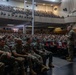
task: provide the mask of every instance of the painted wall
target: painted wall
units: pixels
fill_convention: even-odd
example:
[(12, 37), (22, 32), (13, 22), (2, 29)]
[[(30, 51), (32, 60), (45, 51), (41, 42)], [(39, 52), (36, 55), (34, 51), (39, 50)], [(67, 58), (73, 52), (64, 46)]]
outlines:
[(48, 12), (52, 12), (52, 7), (49, 5), (38, 5), (37, 8), (37, 10), (43, 11), (46, 12), (44, 11)]
[[(60, 15), (61, 16), (65, 16), (65, 17), (71, 13), (75, 8), (76, 10), (76, 0), (62, 0), (62, 4), (60, 6), (58, 11)], [(64, 8), (67, 8), (67, 11), (63, 11)]]
[[(69, 5), (68, 1), (70, 0), (62, 0), (62, 1), (61, 5), (55, 7), (59, 8), (55, 11), (53, 12), (59, 14), (59, 16), (63, 16), (66, 17), (69, 13)], [(64, 8), (67, 8), (68, 11), (63, 11)]]

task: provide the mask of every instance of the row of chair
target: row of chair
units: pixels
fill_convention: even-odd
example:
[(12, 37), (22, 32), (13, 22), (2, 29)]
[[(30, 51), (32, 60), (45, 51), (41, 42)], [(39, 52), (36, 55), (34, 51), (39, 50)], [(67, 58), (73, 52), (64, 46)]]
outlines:
[[(32, 9), (29, 10), (29, 9), (24, 10), (24, 8), (14, 7), (12, 6), (0, 5), (0, 10), (11, 12), (14, 14), (16, 13), (17, 14), (26, 14), (28, 17), (28, 15), (32, 15)], [(62, 18), (56, 15), (51, 12), (47, 12), (39, 11), (35, 10), (34, 13), (35, 11), (35, 16), (47, 17), (58, 18)]]

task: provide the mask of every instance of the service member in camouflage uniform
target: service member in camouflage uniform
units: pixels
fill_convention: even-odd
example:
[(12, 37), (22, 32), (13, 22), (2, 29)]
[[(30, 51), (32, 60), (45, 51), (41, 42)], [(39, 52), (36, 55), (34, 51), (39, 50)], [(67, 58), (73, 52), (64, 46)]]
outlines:
[(69, 61), (73, 61), (73, 56), (74, 48), (75, 38), (75, 34), (74, 30), (73, 30), (71, 25), (67, 27), (68, 33), (67, 37), (68, 39), (67, 43), (68, 47), (68, 52), (69, 56), (67, 60)]
[(4, 67), (5, 67), (4, 63), (0, 62), (0, 75), (4, 75)]
[(42, 73), (44, 70), (48, 70), (49, 68), (43, 65), (43, 62), (42, 57), (34, 52), (33, 47), (31, 44), (32, 43), (32, 39), (31, 38), (27, 38), (26, 40), (26, 44), (24, 46), (24, 53), (28, 55), (29, 59), (30, 57), (32, 61), (36, 63), (36, 64), (40, 66), (41, 70)]
[(6, 44), (5, 46), (5, 41), (2, 39), (0, 39), (0, 62), (3, 62), (5, 65), (9, 65), (13, 70), (12, 69), (13, 73), (12, 71), (13, 75), (18, 75), (16, 74), (17, 72), (16, 71), (17, 67), (16, 69), (17, 63), (15, 62), (15, 58), (13, 57), (9, 48)]
[[(31, 62), (29, 58), (28, 60), (28, 55), (26, 54), (25, 53), (23, 50), (22, 40), (19, 38), (16, 39), (16, 44), (15, 44), (13, 48), (12, 46), (12, 51), (13, 55), (17, 58), (19, 57), (24, 58), (24, 61), (29, 63), (30, 62), (29, 66), (30, 64), (31, 66)], [(32, 68), (31, 73), (32, 75), (36, 75), (36, 74), (33, 70)], [(26, 68), (26, 65), (25, 66)]]
[(46, 61), (49, 57), (49, 64), (48, 64), (50, 68), (54, 67), (52, 64), (52, 53), (44, 49), (44, 44), (42, 44), (40, 39), (37, 39), (36, 45), (34, 47), (34, 51), (38, 54), (43, 58), (44, 65), (46, 65)]

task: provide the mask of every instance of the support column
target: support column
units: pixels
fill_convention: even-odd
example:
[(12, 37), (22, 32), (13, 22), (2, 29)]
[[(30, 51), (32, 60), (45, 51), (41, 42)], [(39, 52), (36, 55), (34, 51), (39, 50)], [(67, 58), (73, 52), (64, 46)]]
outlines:
[(26, 34), (26, 26), (24, 24), (23, 29), (23, 34)]
[(28, 1), (24, 0), (24, 9), (26, 12), (26, 2)]
[(32, 35), (34, 35), (34, 0), (32, 0)]
[(73, 11), (74, 7), (74, 0), (69, 0), (70, 5), (69, 3), (69, 9), (70, 13)]
[[(23, 25), (23, 34), (26, 34), (26, 25)], [(26, 4), (27, 0), (24, 0), (24, 9), (26, 12)]]

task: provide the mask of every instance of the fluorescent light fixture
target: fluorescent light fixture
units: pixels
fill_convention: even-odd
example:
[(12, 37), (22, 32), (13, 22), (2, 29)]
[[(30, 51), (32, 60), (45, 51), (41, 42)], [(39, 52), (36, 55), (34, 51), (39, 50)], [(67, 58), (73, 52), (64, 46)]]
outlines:
[(47, 27), (50, 28), (55, 28), (53, 27)]
[(45, 5), (45, 3), (42, 4)]
[(24, 25), (16, 25), (18, 26), (14, 26), (19, 28), (21, 27), (24, 27)]
[(7, 24), (7, 26), (15, 26), (12, 24)]
[(51, 8), (52, 7), (55, 5), (51, 4)]
[(53, 2), (58, 1), (56, 0), (50, 0)]
[(1, 1), (5, 1), (7, 0), (3, 0)]
[(63, 30), (59, 27), (57, 28), (56, 29), (55, 27), (54, 32), (58, 32)]
[(31, 26), (26, 26), (29, 27), (33, 27)]
[(61, 2), (61, 0), (45, 0), (43, 1), (54, 2)]
[(11, 29), (15, 32), (18, 32), (19, 29), (17, 28), (13, 28)]
[(27, 0), (25, 0), (25, 2), (26, 4)]

